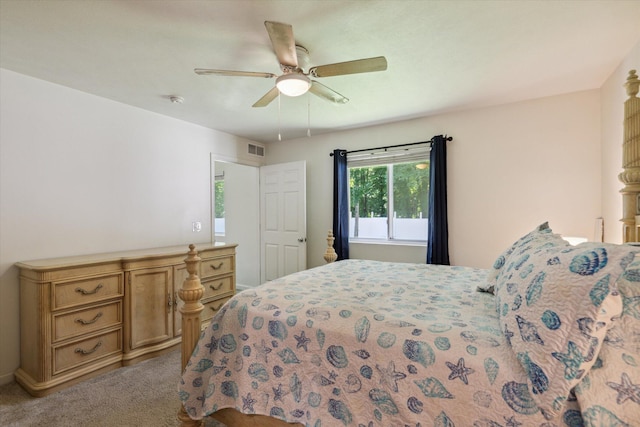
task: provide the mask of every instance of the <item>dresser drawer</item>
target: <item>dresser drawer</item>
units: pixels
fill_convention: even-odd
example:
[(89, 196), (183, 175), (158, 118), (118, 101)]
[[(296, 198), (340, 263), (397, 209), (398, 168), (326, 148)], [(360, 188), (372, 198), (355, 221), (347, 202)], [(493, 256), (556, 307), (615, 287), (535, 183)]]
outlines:
[(234, 256), (230, 255), (231, 256), (220, 257), (216, 258), (204, 259), (201, 262), (201, 278), (206, 278), (221, 275), (227, 274), (233, 272), (234, 268)]
[(57, 314), (53, 315), (53, 340), (54, 342), (73, 337), (78, 336), (113, 326), (116, 326), (122, 323), (122, 301), (118, 300), (113, 302), (96, 306), (90, 308)]
[(221, 277), (223, 278), (210, 279), (201, 283), (204, 288), (204, 294), (202, 299), (205, 300), (217, 296), (228, 293), (233, 291), (233, 276)]
[(72, 281), (64, 282), (57, 282), (53, 284), (52, 293), (53, 310), (87, 304), (123, 295), (123, 275), (119, 272), (118, 274), (99, 276)]
[(82, 366), (96, 360), (109, 355), (122, 352), (122, 328), (118, 328), (86, 339), (53, 348), (53, 375), (59, 374), (65, 371)]
[(203, 311), (201, 313), (201, 322), (206, 322), (212, 319), (215, 315), (222, 307), (232, 296), (224, 298), (215, 300), (208, 302), (203, 303), (204, 307)]

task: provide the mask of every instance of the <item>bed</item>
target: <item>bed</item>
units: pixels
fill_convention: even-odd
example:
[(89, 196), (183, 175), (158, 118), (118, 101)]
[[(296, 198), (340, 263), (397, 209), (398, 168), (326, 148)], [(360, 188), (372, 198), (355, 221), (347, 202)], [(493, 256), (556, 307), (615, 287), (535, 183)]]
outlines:
[(197, 425), (209, 415), (231, 427), (300, 425), (314, 427), (343, 426), (370, 427), (473, 426), (477, 427), (556, 426), (632, 426), (640, 423), (640, 245), (589, 242), (571, 246), (545, 222), (523, 235), (500, 254), (491, 269), (355, 260), (343, 260), (289, 275), (235, 295), (201, 332), (199, 319), (201, 287), (197, 274), (197, 250), (192, 244), (186, 262), (189, 275), (179, 295), (185, 302), (183, 313), (182, 375), (178, 388), (181, 404), (178, 416), (184, 426)]
[[(544, 223), (520, 239), (499, 257), (491, 270), (460, 267), (345, 260), (290, 275), (236, 295), (223, 308), (203, 332), (186, 363), (179, 389), (186, 414), (197, 420), (212, 413), (222, 419), (242, 413), (271, 417), (269, 422), (296, 423), (307, 426), (402, 426), (631, 425), (640, 418), (640, 262), (638, 246), (591, 243), (571, 246)], [(239, 421), (226, 421), (233, 427)]]

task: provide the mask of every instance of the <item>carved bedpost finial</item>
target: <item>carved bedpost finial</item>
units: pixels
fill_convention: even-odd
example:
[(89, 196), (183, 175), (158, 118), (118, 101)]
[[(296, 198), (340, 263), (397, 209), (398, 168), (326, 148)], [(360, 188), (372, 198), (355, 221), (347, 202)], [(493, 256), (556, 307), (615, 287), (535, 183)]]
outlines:
[(640, 84), (640, 80), (639, 80), (635, 70), (629, 70), (629, 76), (627, 77), (627, 81), (624, 85), (626, 88), (627, 95), (630, 97), (635, 97), (639, 92)]
[(195, 245), (190, 243), (189, 247), (189, 251), (185, 260), (186, 268), (189, 274), (190, 278), (197, 274), (197, 268), (199, 260), (198, 253), (195, 249)]
[(324, 255), (324, 258), (327, 263), (331, 263), (335, 261), (337, 259), (337, 255), (333, 247), (333, 244), (335, 240), (332, 230), (329, 230), (328, 233), (327, 242), (328, 246)]

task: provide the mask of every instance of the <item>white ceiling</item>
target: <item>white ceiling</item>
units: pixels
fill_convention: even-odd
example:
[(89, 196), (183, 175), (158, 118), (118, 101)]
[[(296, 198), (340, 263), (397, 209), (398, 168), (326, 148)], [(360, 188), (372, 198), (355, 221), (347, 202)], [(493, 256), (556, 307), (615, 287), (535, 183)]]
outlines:
[[(0, 67), (141, 108), (261, 142), (277, 141), (279, 122), (283, 140), (305, 136), (310, 116), (311, 132), (315, 134), (583, 90), (599, 88), (640, 39), (640, 1), (536, 1), (427, 1), (195, 0), (0, 0)], [(388, 71), (316, 79), (351, 100), (345, 105), (335, 105), (314, 96), (282, 97), (279, 111), (277, 99), (264, 109), (250, 107), (274, 85), (273, 79), (195, 75), (193, 68), (210, 68), (281, 73), (263, 22), (269, 20), (292, 24), (296, 42), (309, 49), (311, 65), (320, 65), (382, 55), (388, 60)], [(170, 94), (184, 97), (182, 105), (169, 102)]]

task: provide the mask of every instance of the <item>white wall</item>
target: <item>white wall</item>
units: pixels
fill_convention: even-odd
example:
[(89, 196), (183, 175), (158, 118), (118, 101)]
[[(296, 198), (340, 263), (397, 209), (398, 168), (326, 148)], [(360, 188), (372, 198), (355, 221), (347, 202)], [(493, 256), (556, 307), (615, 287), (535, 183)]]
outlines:
[[(549, 220), (554, 231), (568, 235), (593, 238), (594, 220), (601, 215), (600, 168), (600, 104), (599, 91), (594, 90), (494, 107), (442, 115), (270, 144), (267, 150), (267, 164), (298, 160), (307, 160), (308, 266), (322, 265), (327, 232), (332, 226), (332, 159), (328, 154), (334, 149), (356, 149), (429, 140), (435, 134), (449, 134), (454, 140), (448, 143), (449, 243), (452, 264), (489, 267), (506, 246), (543, 221)], [(416, 246), (390, 249), (382, 245), (353, 245), (350, 257), (389, 260), (401, 251), (407, 261), (423, 261), (426, 257), (426, 247)]]
[(626, 81), (629, 71), (634, 69), (640, 72), (640, 43), (639, 41), (626, 58), (611, 75), (601, 89), (602, 103), (601, 115), (602, 119), (602, 194), (603, 216), (605, 220), (605, 241), (615, 243), (622, 243), (622, 224), (619, 220), (623, 217), (622, 206), (622, 197), (619, 192), (624, 186), (617, 178), (622, 169), (623, 124), (624, 116), (624, 102), (629, 98), (623, 85)]
[[(242, 157), (248, 141), (231, 135), (180, 121), (5, 70), (0, 69), (0, 300), (0, 384), (11, 381), (19, 363), (19, 299), (18, 270), (12, 265), (18, 261), (62, 256), (185, 244), (205, 242), (210, 241), (210, 152), (231, 160), (252, 162)], [(196, 219), (204, 225), (201, 233), (192, 233), (191, 224)]]

